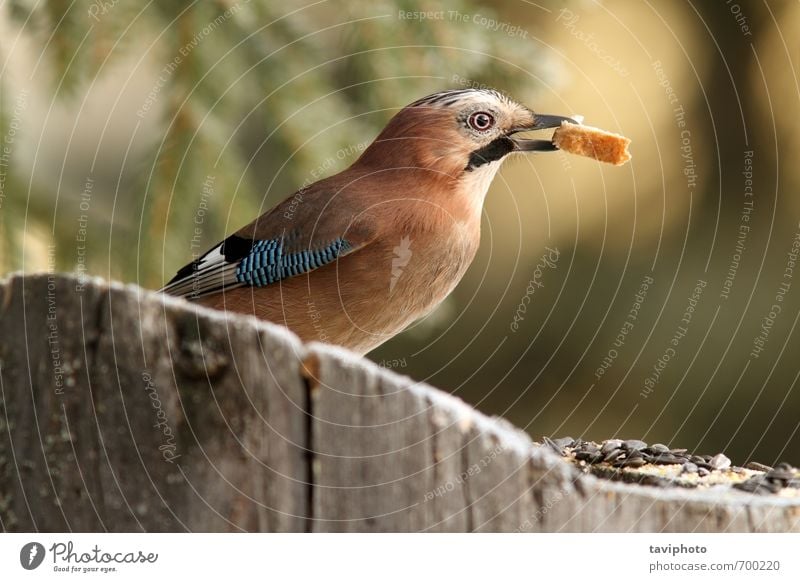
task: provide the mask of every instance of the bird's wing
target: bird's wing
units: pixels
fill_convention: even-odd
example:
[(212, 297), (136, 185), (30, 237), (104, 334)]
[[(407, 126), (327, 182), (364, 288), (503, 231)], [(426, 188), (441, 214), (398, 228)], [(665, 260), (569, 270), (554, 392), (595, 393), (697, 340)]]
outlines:
[(259, 287), (276, 283), (284, 279), (312, 271), (366, 246), (373, 239), (372, 228), (343, 218), (341, 213), (327, 217), (324, 213), (311, 222), (307, 216), (300, 216), (300, 225), (288, 230), (284, 207), (286, 203), (282, 203), (208, 251), (201, 257), (183, 267), (160, 291), (167, 294), (195, 299), (238, 287), (251, 286)]

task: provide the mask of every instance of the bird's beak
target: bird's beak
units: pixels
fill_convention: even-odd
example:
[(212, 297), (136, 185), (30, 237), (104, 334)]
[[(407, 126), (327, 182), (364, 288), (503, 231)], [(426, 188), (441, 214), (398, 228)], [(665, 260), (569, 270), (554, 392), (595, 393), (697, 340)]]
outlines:
[[(562, 122), (580, 124), (582, 119), (557, 115), (534, 114), (534, 121), (532, 124), (512, 129), (509, 134), (561, 127)], [(542, 151), (556, 151), (558, 148), (553, 144), (551, 140), (537, 139), (527, 139), (515, 137), (511, 139), (515, 147), (514, 151), (523, 152)]]

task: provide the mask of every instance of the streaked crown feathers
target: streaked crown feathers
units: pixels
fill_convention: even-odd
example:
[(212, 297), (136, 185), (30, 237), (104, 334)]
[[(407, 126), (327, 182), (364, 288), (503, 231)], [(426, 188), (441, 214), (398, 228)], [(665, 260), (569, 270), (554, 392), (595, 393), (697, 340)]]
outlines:
[(446, 107), (459, 106), (474, 102), (478, 102), (495, 101), (502, 105), (513, 106), (518, 105), (517, 102), (506, 95), (496, 90), (487, 88), (470, 88), (466, 89), (460, 89), (446, 90), (434, 93), (424, 97), (410, 104), (408, 107), (419, 107), (423, 106), (434, 107)]

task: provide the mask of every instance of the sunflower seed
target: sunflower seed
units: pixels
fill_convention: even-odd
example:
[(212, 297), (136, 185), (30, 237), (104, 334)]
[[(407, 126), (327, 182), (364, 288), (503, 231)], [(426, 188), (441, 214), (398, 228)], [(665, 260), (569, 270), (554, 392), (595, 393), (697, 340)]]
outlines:
[(563, 449), (565, 447), (573, 447), (575, 440), (571, 437), (562, 437), (564, 438), (552, 439), (554, 443)]
[(610, 452), (621, 448), (623, 443), (620, 439), (611, 439), (604, 442), (601, 451), (606, 454)]
[(666, 454), (658, 455), (653, 457), (653, 462), (657, 464), (663, 464), (661, 465), (672, 464), (682, 464), (687, 462), (686, 459), (678, 457), (674, 455), (668, 453)]
[(763, 475), (757, 475), (741, 483), (734, 484), (733, 487), (737, 489), (761, 495), (780, 492), (781, 486), (778, 484), (766, 480)]
[(746, 470), (747, 469), (766, 472), (771, 471), (774, 467), (753, 461), (749, 461), (745, 466)]
[(644, 449), (648, 446), (644, 441), (632, 439), (630, 440), (623, 441), (623, 447), (629, 450), (636, 450), (636, 451)]
[(579, 460), (586, 461), (587, 463), (594, 464), (601, 462), (603, 459), (603, 455), (598, 452), (584, 451), (579, 451), (575, 454), (575, 458)]
[(771, 490), (766, 484), (765, 479), (761, 475), (755, 476), (743, 482), (734, 484), (733, 488), (747, 492), (761, 494), (767, 493)]
[(547, 446), (553, 451), (557, 453), (558, 455), (563, 456), (565, 452), (562, 447), (548, 437), (544, 436), (543, 439), (543, 443)]
[(776, 468), (766, 473), (766, 477), (768, 480), (779, 481), (787, 481), (791, 480), (795, 476), (793, 471), (782, 469)]
[(623, 467), (634, 467), (632, 468), (640, 467), (646, 464), (646, 461), (641, 457), (635, 457), (631, 458), (629, 457), (621, 462), (620, 466)]
[(625, 455), (625, 451), (621, 449), (614, 449), (605, 454), (604, 459), (607, 462), (613, 462), (620, 457)]

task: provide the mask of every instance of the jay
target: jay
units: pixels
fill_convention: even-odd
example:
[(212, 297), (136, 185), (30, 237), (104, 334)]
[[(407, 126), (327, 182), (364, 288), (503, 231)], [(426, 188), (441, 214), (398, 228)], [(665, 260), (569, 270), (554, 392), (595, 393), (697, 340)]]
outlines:
[(303, 188), (178, 271), (161, 291), (219, 309), (248, 314), (288, 327), (303, 340), (337, 344), (364, 355), (434, 309), (454, 289), (473, 259), (479, 243), (482, 206), (489, 186), (505, 157), (516, 152), (555, 151), (551, 140), (524, 139), (514, 134), (560, 126), (562, 121), (575, 122), (572, 118), (538, 114), (497, 91), (488, 89), (447, 90), (424, 97), (400, 110), (356, 161), (344, 171)]

